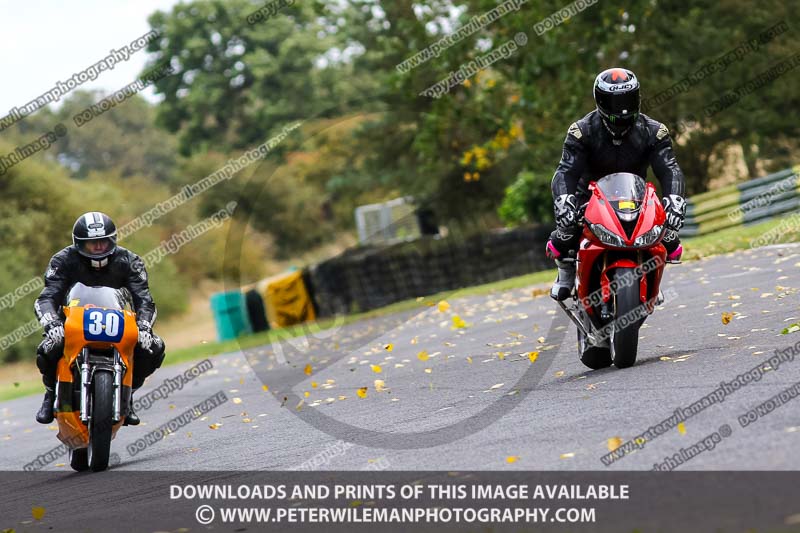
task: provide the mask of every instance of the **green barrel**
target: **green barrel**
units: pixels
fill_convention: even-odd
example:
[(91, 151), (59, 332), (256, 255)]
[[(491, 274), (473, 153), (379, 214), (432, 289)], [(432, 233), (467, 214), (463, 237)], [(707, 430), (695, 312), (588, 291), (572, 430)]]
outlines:
[(239, 291), (233, 291), (231, 292), (216, 293), (212, 295), (210, 301), (218, 333), (218, 339), (221, 341), (233, 339), (243, 334), (247, 334), (252, 332), (252, 328), (249, 320), (244, 294)]

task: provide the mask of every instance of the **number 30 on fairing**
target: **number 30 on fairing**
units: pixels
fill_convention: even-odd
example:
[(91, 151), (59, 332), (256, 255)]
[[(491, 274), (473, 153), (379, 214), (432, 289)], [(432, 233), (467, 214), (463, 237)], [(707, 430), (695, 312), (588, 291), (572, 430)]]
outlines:
[(84, 337), (88, 341), (119, 342), (123, 336), (124, 328), (124, 318), (121, 312), (116, 310), (90, 308), (84, 310)]

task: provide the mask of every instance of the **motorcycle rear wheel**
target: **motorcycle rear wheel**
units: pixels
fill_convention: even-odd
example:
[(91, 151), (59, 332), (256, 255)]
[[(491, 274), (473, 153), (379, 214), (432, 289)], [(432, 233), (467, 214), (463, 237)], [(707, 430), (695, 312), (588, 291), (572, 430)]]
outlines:
[(70, 450), (70, 465), (72, 469), (78, 472), (82, 472), (88, 470), (89, 466), (88, 461), (88, 453), (86, 448), (81, 448), (79, 449)]
[(579, 350), (581, 354), (581, 362), (590, 369), (595, 370), (608, 367), (612, 364), (611, 352), (609, 348), (590, 346), (586, 343), (583, 333), (578, 328), (577, 333)]

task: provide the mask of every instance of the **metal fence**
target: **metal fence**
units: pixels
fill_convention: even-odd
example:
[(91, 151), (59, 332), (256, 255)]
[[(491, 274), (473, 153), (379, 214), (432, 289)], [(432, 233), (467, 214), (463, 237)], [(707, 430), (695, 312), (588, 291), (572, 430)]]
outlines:
[(690, 237), (704, 235), (733, 226), (746, 225), (763, 221), (796, 210), (800, 207), (800, 164), (796, 166), (759, 178), (738, 184), (724, 187), (696, 195), (688, 199), (686, 222), (680, 233), (682, 237)]
[(412, 197), (402, 197), (382, 203), (359, 206), (355, 210), (355, 215), (360, 244), (389, 243), (401, 240), (411, 240), (420, 237), (420, 230), (415, 212), (415, 205)]

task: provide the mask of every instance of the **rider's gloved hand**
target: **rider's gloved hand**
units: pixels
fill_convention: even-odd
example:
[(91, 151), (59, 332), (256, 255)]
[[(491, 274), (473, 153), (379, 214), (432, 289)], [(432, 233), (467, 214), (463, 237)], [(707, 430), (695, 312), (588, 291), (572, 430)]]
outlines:
[(575, 196), (571, 194), (562, 194), (556, 198), (554, 202), (555, 220), (558, 228), (568, 228), (576, 225), (578, 220), (577, 202)]
[(44, 325), (44, 336), (54, 345), (63, 342), (65, 335), (64, 327), (62, 321), (58, 319), (54, 319)]
[(150, 350), (153, 343), (152, 327), (149, 322), (143, 320), (137, 323), (139, 331), (138, 340), (139, 345), (145, 350)]
[(670, 229), (677, 231), (683, 227), (686, 210), (686, 203), (684, 198), (678, 195), (672, 194), (661, 199), (666, 213), (666, 221), (665, 225)]

